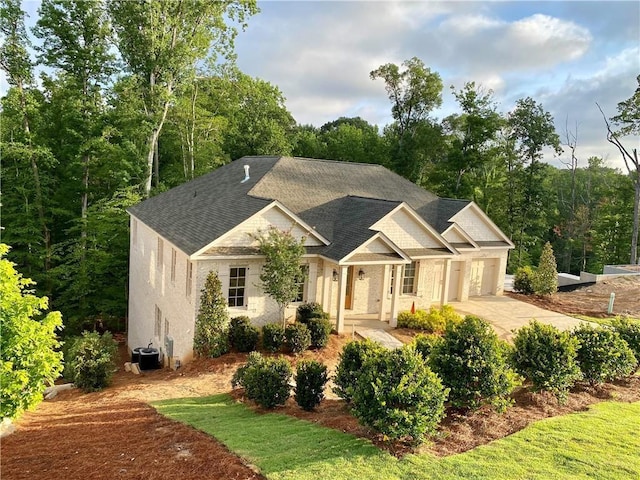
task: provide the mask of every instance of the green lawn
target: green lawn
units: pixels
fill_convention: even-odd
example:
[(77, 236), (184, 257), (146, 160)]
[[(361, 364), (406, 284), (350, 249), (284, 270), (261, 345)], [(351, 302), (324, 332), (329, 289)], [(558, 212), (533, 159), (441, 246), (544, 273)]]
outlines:
[(513, 479), (619, 479), (640, 478), (640, 403), (605, 402), (594, 405), (588, 411), (541, 421), (518, 433), (465, 453), (440, 459), (429, 454), (409, 455), (400, 460), (378, 449), (367, 441), (304, 421), (275, 413), (259, 415), (223, 394), (209, 397), (168, 400), (153, 404), (161, 413), (210, 434), (225, 444), (228, 448), (258, 467), (270, 479), (314, 479), (322, 478), (341, 479)]

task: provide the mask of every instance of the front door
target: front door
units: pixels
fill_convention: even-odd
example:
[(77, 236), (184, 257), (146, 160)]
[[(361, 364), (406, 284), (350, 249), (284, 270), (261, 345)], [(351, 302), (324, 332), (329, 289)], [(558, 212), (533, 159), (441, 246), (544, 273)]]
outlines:
[(354, 270), (354, 266), (349, 266), (347, 272), (346, 290), (345, 297), (345, 309), (349, 309), (349, 310), (353, 308), (353, 292)]

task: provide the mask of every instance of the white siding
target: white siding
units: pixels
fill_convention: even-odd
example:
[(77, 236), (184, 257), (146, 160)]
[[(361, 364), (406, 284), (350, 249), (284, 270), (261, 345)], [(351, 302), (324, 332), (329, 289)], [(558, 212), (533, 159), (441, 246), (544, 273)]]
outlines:
[(401, 249), (410, 248), (435, 248), (442, 247), (442, 243), (412, 216), (403, 209), (399, 209), (391, 215), (384, 218), (374, 226), (384, 234)]
[[(164, 353), (165, 325), (171, 324), (170, 336), (174, 339), (174, 357), (184, 361), (189, 361), (193, 355), (192, 350), (193, 331), (195, 318), (194, 297), (189, 298), (185, 295), (187, 255), (165, 240), (159, 243), (157, 234), (143, 223), (132, 218), (132, 222), (136, 221), (135, 236), (131, 234), (130, 251), (128, 327), (128, 345), (130, 349), (145, 346), (152, 343)], [(170, 252), (173, 247), (176, 251), (176, 263), (175, 280), (171, 280), (171, 255), (163, 255), (161, 264), (157, 254), (158, 244), (163, 245), (165, 251)], [(155, 306), (161, 310), (162, 316), (160, 336), (155, 335)]]
[(275, 206), (265, 211), (256, 214), (240, 224), (227, 235), (219, 241), (215, 242), (215, 247), (236, 247), (256, 245), (256, 241), (251, 236), (260, 231), (265, 231), (272, 226), (284, 231), (291, 231), (295, 238), (306, 237), (305, 246), (317, 246), (323, 244), (313, 236), (308, 234), (306, 230), (296, 223), (287, 215), (277, 207)]
[(356, 250), (357, 253), (392, 253), (393, 251), (384, 241), (379, 238), (369, 243), (369, 244), (364, 247)]
[(456, 222), (474, 241), (493, 241), (504, 240), (487, 222), (485, 218), (472, 207), (467, 207), (450, 219)]
[(451, 228), (453, 229), (448, 230), (443, 236), (446, 240), (453, 243), (460, 242), (468, 242), (468, 239), (461, 235), (455, 228)]
[[(277, 322), (279, 318), (278, 306), (276, 302), (264, 293), (260, 285), (259, 275), (263, 264), (263, 260), (224, 260), (207, 260), (199, 261), (195, 273), (197, 290), (195, 296), (196, 307), (199, 303), (200, 294), (210, 270), (216, 271), (222, 284), (222, 293), (227, 299), (229, 289), (230, 267), (247, 267), (247, 272), (245, 296), (245, 305), (241, 307), (228, 307), (229, 317), (248, 316), (257, 327), (269, 323)], [(312, 259), (308, 262), (309, 268), (309, 275), (307, 281), (307, 301), (316, 301), (317, 283), (317, 259)], [(292, 303), (284, 314), (288, 318), (294, 316), (298, 304)]]

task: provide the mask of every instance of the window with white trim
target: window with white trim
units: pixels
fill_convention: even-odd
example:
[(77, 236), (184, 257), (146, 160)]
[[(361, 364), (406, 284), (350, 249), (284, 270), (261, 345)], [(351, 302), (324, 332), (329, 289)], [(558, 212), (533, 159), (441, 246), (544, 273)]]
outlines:
[(172, 282), (174, 282), (176, 277), (176, 261), (177, 253), (176, 251), (173, 247), (171, 250), (172, 254), (171, 255), (171, 264), (170, 277)]
[(405, 265), (404, 272), (402, 287), (402, 294), (415, 294), (416, 292), (417, 282), (418, 266), (417, 262), (412, 262), (408, 265)]
[(191, 296), (192, 288), (193, 266), (192, 262), (191, 262), (187, 260), (186, 265), (186, 296), (189, 297)]
[(229, 307), (242, 307), (246, 306), (246, 285), (247, 267), (231, 267), (230, 270), (228, 297), (228, 303)]
[(137, 237), (138, 223), (136, 219), (134, 218), (132, 218), (132, 235), (134, 247), (137, 243)]
[(307, 290), (309, 266), (307, 265), (300, 265), (300, 273), (296, 279), (296, 284), (298, 289), (296, 297), (293, 300), (293, 302), (305, 302), (307, 295)]
[(163, 242), (162, 238), (158, 237), (157, 242), (157, 267), (161, 267), (163, 263)]
[(161, 329), (162, 313), (159, 307), (156, 304), (155, 309), (155, 317), (154, 332), (154, 336), (158, 338), (162, 337), (161, 336)]

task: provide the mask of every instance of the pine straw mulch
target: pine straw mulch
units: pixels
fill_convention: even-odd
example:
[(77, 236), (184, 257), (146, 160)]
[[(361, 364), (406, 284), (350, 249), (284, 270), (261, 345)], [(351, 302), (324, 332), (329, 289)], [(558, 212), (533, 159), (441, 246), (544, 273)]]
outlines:
[[(101, 392), (86, 394), (76, 390), (62, 391), (54, 400), (42, 402), (34, 412), (29, 412), (18, 422), (16, 432), (1, 439), (0, 471), (3, 480), (19, 479), (42, 480), (54, 478), (75, 479), (136, 479), (140, 478), (169, 479), (263, 479), (256, 469), (231, 452), (214, 438), (158, 414), (147, 402), (161, 399), (202, 396), (230, 392), (231, 375), (246, 360), (247, 354), (233, 353), (219, 358), (194, 362), (177, 371), (165, 370), (148, 371), (136, 376), (121, 369), (116, 373), (112, 386)], [(540, 419), (586, 409), (589, 404), (608, 399), (631, 402), (640, 401), (640, 377), (636, 376), (627, 380), (598, 387), (578, 386), (572, 392), (566, 405), (561, 405), (550, 395), (532, 394), (523, 388), (514, 394), (516, 404), (503, 414), (484, 408), (470, 414), (450, 410), (433, 442), (419, 449), (442, 456), (459, 453), (513, 433)], [(372, 431), (358, 424), (343, 401), (335, 399), (327, 389), (327, 397), (315, 412), (305, 412), (291, 399), (276, 411), (367, 439), (397, 456), (410, 452), (409, 446), (401, 443), (387, 443)], [(334, 368), (339, 352), (350, 337), (332, 335), (328, 348), (318, 352), (309, 351), (297, 358), (289, 357), (294, 363), (303, 358), (315, 358)], [(242, 401), (242, 392), (238, 390), (231, 393)], [(249, 407), (261, 412), (253, 403), (246, 401)]]
[[(439, 427), (437, 435), (431, 441), (416, 450), (406, 443), (385, 441), (381, 435), (359, 424), (349, 411), (348, 405), (342, 400), (325, 399), (314, 412), (307, 412), (298, 407), (293, 399), (289, 399), (284, 406), (276, 408), (275, 412), (299, 418), (369, 440), (380, 448), (385, 449), (399, 458), (408, 453), (430, 452), (438, 456), (446, 456), (461, 453), (514, 433), (541, 419), (586, 410), (589, 405), (605, 400), (612, 400), (624, 402), (640, 402), (640, 376), (635, 376), (617, 382), (593, 386), (586, 384), (579, 384), (573, 388), (565, 404), (560, 404), (553, 395), (546, 393), (532, 393), (526, 388), (518, 388), (513, 395), (515, 404), (502, 414), (487, 406), (471, 412), (448, 408), (447, 415)], [(241, 401), (258, 413), (268, 412), (245, 398), (242, 390), (236, 390), (232, 394), (237, 401)]]

